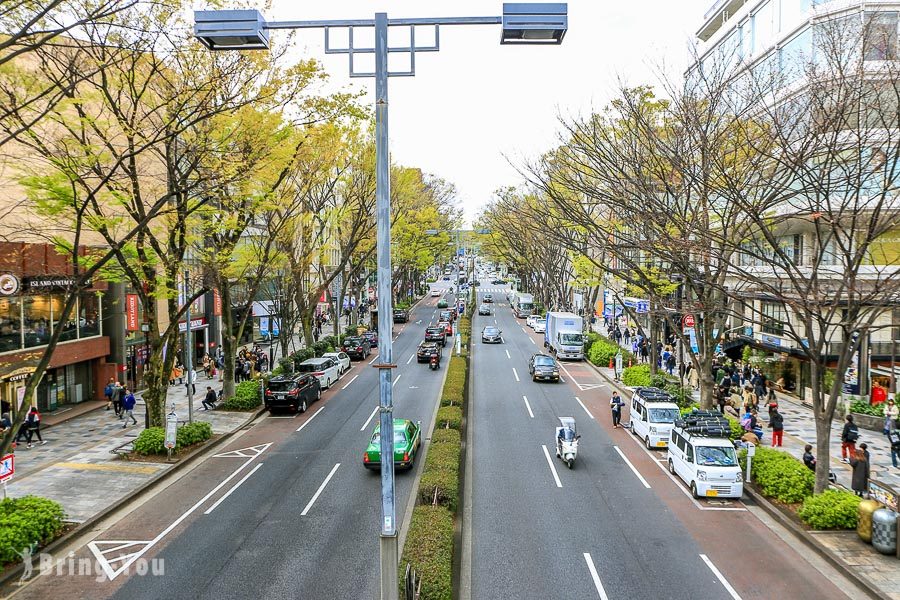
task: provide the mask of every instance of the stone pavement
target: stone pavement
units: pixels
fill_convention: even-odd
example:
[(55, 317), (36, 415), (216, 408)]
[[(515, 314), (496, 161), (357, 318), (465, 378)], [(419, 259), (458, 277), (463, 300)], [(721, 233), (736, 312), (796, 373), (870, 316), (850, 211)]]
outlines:
[(877, 552), (868, 544), (862, 541), (854, 530), (850, 532), (809, 532), (816, 540), (853, 569), (860, 577), (875, 585), (886, 597), (892, 600), (900, 600), (900, 560), (894, 557), (883, 555)]

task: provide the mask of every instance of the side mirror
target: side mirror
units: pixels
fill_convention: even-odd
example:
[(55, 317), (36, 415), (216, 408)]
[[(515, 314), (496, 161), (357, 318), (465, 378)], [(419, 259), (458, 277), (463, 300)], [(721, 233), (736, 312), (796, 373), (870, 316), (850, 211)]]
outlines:
[(581, 435), (576, 435), (575, 438), (577, 440), (579, 440), (581, 437)]

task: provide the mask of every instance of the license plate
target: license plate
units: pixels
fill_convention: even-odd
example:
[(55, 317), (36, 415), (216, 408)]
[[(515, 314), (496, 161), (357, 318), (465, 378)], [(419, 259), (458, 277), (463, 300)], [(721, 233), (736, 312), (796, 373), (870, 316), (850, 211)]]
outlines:
[(656, 444), (657, 447), (663, 447), (667, 446), (667, 442), (665, 441), (658, 441)]
[(713, 489), (709, 489), (711, 490), (707, 490), (706, 495), (708, 497), (715, 497), (718, 495), (718, 491)]

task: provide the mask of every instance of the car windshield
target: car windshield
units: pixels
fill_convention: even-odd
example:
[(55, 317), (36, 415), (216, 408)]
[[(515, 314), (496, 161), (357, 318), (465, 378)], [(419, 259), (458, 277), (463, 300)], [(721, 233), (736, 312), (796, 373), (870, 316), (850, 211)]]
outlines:
[(562, 344), (583, 345), (583, 338), (582, 334), (564, 333), (560, 335)]
[[(407, 440), (405, 430), (399, 429), (401, 430), (394, 430), (394, 445), (405, 445)], [(372, 442), (375, 443), (380, 443), (380, 431), (378, 431), (373, 435)]]
[(701, 466), (713, 466), (732, 467), (738, 464), (735, 452), (733, 447), (718, 447), (698, 446), (696, 448), (697, 464)]
[(268, 386), (269, 390), (276, 392), (282, 392), (291, 390), (293, 387), (293, 382), (289, 380), (275, 381), (277, 380), (270, 380)]
[(559, 437), (564, 441), (574, 441), (575, 434), (573, 430), (569, 428), (565, 427), (560, 431)]
[(537, 356), (534, 361), (536, 366), (554, 366), (554, 362), (553, 359), (547, 356)]
[(444, 329), (440, 327), (430, 327), (426, 329), (426, 333), (433, 334), (439, 334), (443, 333)]
[(354, 346), (361, 345), (362, 342), (361, 338), (357, 337), (346, 337), (344, 343), (345, 346)]
[(486, 327), (484, 330), (484, 334), (487, 335), (496, 335), (500, 332), (499, 331), (496, 327)]
[(650, 422), (659, 423), (674, 423), (679, 414), (678, 410), (674, 408), (649, 408), (649, 418)]

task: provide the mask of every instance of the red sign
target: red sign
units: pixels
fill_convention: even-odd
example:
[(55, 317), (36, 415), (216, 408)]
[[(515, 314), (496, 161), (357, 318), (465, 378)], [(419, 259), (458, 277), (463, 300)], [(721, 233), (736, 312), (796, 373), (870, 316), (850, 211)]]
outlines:
[(221, 297), (218, 290), (213, 290), (213, 316), (222, 316), (222, 304)]
[(15, 470), (14, 464), (15, 460), (13, 454), (7, 454), (0, 459), (0, 483), (13, 477)]
[(126, 312), (126, 329), (129, 331), (137, 331), (141, 328), (139, 327), (138, 304), (138, 296), (135, 294), (127, 294), (125, 298)]
[(694, 327), (695, 325), (695, 319), (693, 315), (688, 314), (683, 317), (683, 326), (686, 327)]
[(323, 290), (322, 294), (319, 300), (320, 303), (326, 303), (328, 302), (327, 295), (327, 291), (325, 290)]

